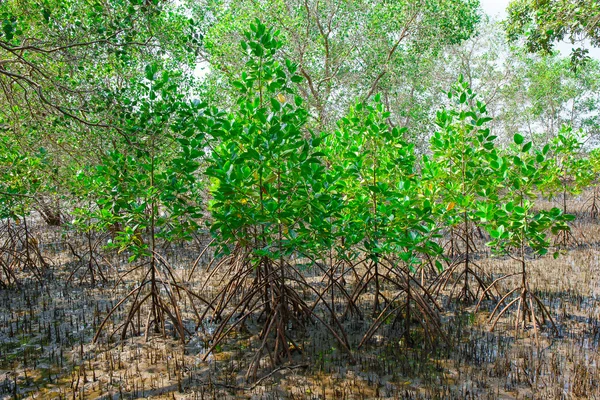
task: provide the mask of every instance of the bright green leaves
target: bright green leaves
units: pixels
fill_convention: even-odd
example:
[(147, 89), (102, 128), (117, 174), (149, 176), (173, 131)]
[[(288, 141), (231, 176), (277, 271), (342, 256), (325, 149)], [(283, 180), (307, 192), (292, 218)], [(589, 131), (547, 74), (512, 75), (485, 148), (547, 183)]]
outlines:
[(492, 219), (487, 221), (487, 228), (492, 239), (489, 244), (498, 254), (510, 254), (522, 260), (525, 255), (525, 249), (530, 249), (535, 253), (541, 255), (546, 254), (550, 246), (548, 238), (549, 233), (556, 234), (562, 230), (568, 230), (566, 223), (570, 216), (563, 214), (557, 207), (547, 211), (534, 211), (534, 202), (530, 200), (522, 200), (516, 206), (513, 202), (509, 202), (504, 205), (495, 209)]
[(488, 231), (492, 239), (489, 244), (496, 252), (513, 256), (524, 262), (525, 252), (528, 248), (537, 254), (542, 255), (546, 253), (550, 245), (547, 235), (569, 229), (565, 222), (572, 218), (556, 208), (549, 210), (536, 210), (535, 203), (538, 197), (540, 188), (544, 187), (554, 178), (556, 171), (551, 160), (543, 155), (548, 153), (548, 148), (544, 147), (542, 151), (532, 151), (532, 141), (524, 144), (525, 140), (522, 135), (516, 134), (513, 139), (516, 146), (509, 153), (499, 157), (497, 162), (490, 164), (499, 179), (499, 186), (504, 188), (499, 194), (498, 201), (479, 205), (477, 215), (481, 223)]
[(145, 69), (146, 79), (148, 79), (150, 81), (154, 81), (155, 77), (155, 73), (156, 74), (158, 70), (158, 65), (155, 63), (150, 64), (146, 65)]
[(435, 190), (433, 194), (444, 216), (444, 223), (451, 227), (461, 224), (466, 224), (477, 219), (475, 215), (478, 203), (482, 201), (487, 201), (495, 197), (498, 180), (497, 172), (505, 169), (503, 160), (499, 158), (495, 145), (495, 138), (485, 126), (492, 119), (486, 116), (486, 106), (478, 100), (461, 76), (448, 94), (448, 98), (457, 100), (455, 108), (438, 111), (435, 125), (441, 128), (431, 139), (432, 159), (425, 159), (426, 173), (425, 178)]
[(433, 221), (431, 205), (420, 194), (420, 187), (416, 178), (416, 159), (413, 146), (403, 140), (404, 130), (389, 127), (385, 122), (389, 115), (385, 110), (378, 95), (371, 104), (357, 103), (338, 123), (339, 128), (326, 142), (331, 151), (329, 162), (339, 177), (338, 192), (343, 198), (345, 204), (341, 220), (338, 221), (340, 236), (347, 247), (356, 246), (373, 259), (386, 256), (398, 256), (412, 268), (420, 263), (419, 257), (428, 254), (437, 254), (439, 250), (432, 239), (436, 234), (437, 230)]
[(240, 246), (258, 257), (278, 258), (295, 252), (318, 258), (332, 248), (343, 257), (352, 257), (351, 251), (361, 250), (376, 258), (386, 254), (402, 254), (411, 268), (419, 259), (419, 255), (439, 253), (440, 249), (432, 240), (437, 231), (432, 214), (432, 206), (418, 186), (413, 145), (403, 141), (404, 129), (390, 128), (385, 121), (389, 117), (378, 95), (373, 103), (358, 103), (338, 123), (339, 129), (332, 135), (315, 135), (304, 130), (307, 114), (293, 88), (299, 78), (296, 65), (287, 60), (283, 66), (273, 56), (280, 47), (277, 34), (257, 21), (245, 35), (246, 40), (241, 46), (246, 58), (245, 69), (233, 84), (238, 91), (237, 110), (226, 118), (227, 124), (213, 153), (207, 173), (213, 180), (211, 212), (214, 220), (210, 230), (220, 240), (222, 252), (230, 251), (231, 246)]
[(582, 132), (573, 132), (572, 128), (568, 126), (562, 126), (556, 138), (544, 149), (549, 157), (555, 172), (552, 179), (547, 182), (543, 187), (543, 191), (551, 196), (571, 194), (578, 194), (591, 183), (594, 178), (593, 169), (590, 162), (590, 159), (584, 156), (583, 148), (583, 136)]
[[(557, 177), (558, 170), (549, 156), (554, 147), (547, 145), (541, 151), (533, 149), (533, 143), (520, 134), (513, 135), (514, 145), (504, 152), (495, 149), (494, 142), (495, 136), (490, 135), (489, 129), (481, 129), (489, 119), (485, 114), (485, 106), (475, 101), (475, 96), (460, 78), (448, 97), (456, 100), (458, 109), (438, 111), (436, 123), (442, 130), (435, 133), (431, 141), (432, 157), (424, 161), (424, 175), (437, 189), (434, 193), (439, 202), (444, 206), (445, 224), (451, 226), (459, 224), (477, 223), (486, 228), (492, 239), (489, 244), (496, 252), (523, 257), (528, 247), (538, 254), (545, 254), (549, 247), (548, 234), (568, 230), (566, 223), (570, 217), (557, 209), (538, 211), (534, 207), (540, 191)], [(560, 135), (557, 141), (564, 144), (570, 142), (566, 135)]]
[(504, 225), (500, 225), (497, 230), (493, 230), (495, 229), (490, 230), (490, 236), (494, 239), (498, 239), (506, 234), (505, 230)]
[(127, 144), (120, 150), (113, 150), (104, 156), (100, 165), (80, 174), (79, 178), (81, 187), (89, 202), (95, 202), (95, 208), (88, 204), (77, 212), (79, 221), (95, 219), (100, 229), (117, 231), (111, 245), (121, 251), (128, 251), (132, 261), (142, 256), (150, 256), (153, 251), (152, 243), (148, 243), (147, 233), (167, 241), (187, 239), (199, 228), (198, 219), (202, 217), (202, 194), (203, 184), (200, 171), (205, 154), (206, 142), (204, 134), (207, 125), (212, 125), (216, 131), (221, 127), (205, 104), (195, 101), (188, 104), (176, 90), (176, 75), (161, 69), (155, 64), (146, 66), (146, 74), (149, 84), (139, 84), (136, 97), (124, 99), (120, 116), (124, 134), (122, 140)]
[(284, 254), (311, 248), (306, 238), (309, 233), (311, 224), (319, 224), (322, 220), (318, 215), (327, 207), (323, 204), (327, 199), (327, 183), (322, 179), (323, 168), (317, 148), (320, 138), (302, 130), (308, 114), (298, 105), (292, 85), (296, 66), (288, 61), (283, 67), (273, 56), (280, 46), (276, 32), (257, 21), (245, 35), (247, 40), (241, 46), (247, 53), (246, 68), (234, 85), (240, 91), (237, 103), (239, 108), (225, 119), (226, 128), (218, 136), (221, 142), (214, 150), (207, 173), (213, 180), (211, 211), (214, 221), (210, 229), (219, 240), (223, 251), (229, 251), (228, 246), (238, 245), (250, 250), (257, 256), (275, 258)]
[(520, 145), (524, 142), (524, 137), (520, 134), (515, 134), (513, 138), (515, 144)]
[(250, 31), (246, 31), (244, 35), (248, 41), (241, 42), (242, 49), (257, 58), (269, 57), (274, 55), (278, 49), (282, 46), (282, 42), (278, 38), (280, 32), (267, 29), (265, 25), (260, 22), (257, 18), (253, 23), (250, 24)]
[(524, 144), (523, 144), (525, 139), (523, 135), (517, 133), (513, 136), (513, 140), (515, 144), (519, 146), (522, 145), (520, 152), (526, 153), (530, 151), (533, 143), (530, 141)]

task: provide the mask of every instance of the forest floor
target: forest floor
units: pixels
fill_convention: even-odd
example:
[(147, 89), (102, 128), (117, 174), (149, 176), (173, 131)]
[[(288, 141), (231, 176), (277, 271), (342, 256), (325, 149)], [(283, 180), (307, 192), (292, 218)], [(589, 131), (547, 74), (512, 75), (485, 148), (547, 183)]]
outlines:
[[(51, 265), (41, 281), (31, 274), (21, 281), (20, 287), (0, 289), (0, 399), (19, 398), (42, 399), (209, 399), (218, 398), (289, 399), (450, 398), (546, 398), (551, 399), (600, 398), (600, 306), (600, 223), (582, 215), (573, 225), (574, 239), (566, 254), (555, 260), (551, 255), (530, 260), (531, 289), (544, 301), (558, 328), (558, 334), (547, 328), (540, 331), (536, 341), (534, 328), (530, 323), (516, 338), (514, 327), (515, 313), (511, 311), (501, 318), (493, 333), (487, 320), (496, 303), (485, 300), (476, 314), (474, 305), (444, 307), (442, 319), (447, 338), (431, 348), (416, 332), (411, 345), (393, 335), (395, 327), (387, 327), (359, 350), (354, 350), (354, 363), (319, 324), (310, 325), (288, 363), (259, 371), (256, 380), (247, 381), (244, 377), (258, 339), (254, 326), (235, 333), (208, 354), (208, 338), (214, 327), (206, 319), (198, 330), (187, 298), (182, 299), (183, 318), (193, 335), (183, 346), (178, 340), (152, 335), (146, 340), (143, 329), (136, 329), (140, 334), (120, 341), (119, 325), (128, 311), (127, 306), (112, 315), (97, 343), (92, 343), (93, 336), (110, 308), (135, 285), (136, 274), (129, 274), (120, 284), (118, 277), (128, 263), (125, 255), (112, 255), (100, 262), (109, 281), (92, 284), (84, 266), (69, 279), (72, 271), (86, 261), (82, 237), (65, 234), (62, 228), (36, 225), (33, 229), (42, 252)], [(182, 277), (187, 277), (196, 258), (208, 241), (198, 241), (196, 246), (173, 246), (160, 250)], [(510, 259), (490, 257), (481, 241), (477, 261), (489, 276), (498, 277), (518, 270), (518, 264)], [(186, 286), (209, 298), (220, 285), (205, 287), (207, 253)], [(368, 327), (368, 321), (352, 319), (344, 326), (354, 347)], [(498, 290), (505, 294), (516, 284), (518, 277), (501, 280)], [(373, 300), (366, 293), (359, 304), (368, 310)], [(132, 324), (143, 327), (145, 322), (138, 314)], [(447, 289), (437, 298), (441, 304), (447, 302)], [(314, 273), (313, 282), (318, 285), (322, 277)], [(221, 282), (217, 275), (210, 282)]]

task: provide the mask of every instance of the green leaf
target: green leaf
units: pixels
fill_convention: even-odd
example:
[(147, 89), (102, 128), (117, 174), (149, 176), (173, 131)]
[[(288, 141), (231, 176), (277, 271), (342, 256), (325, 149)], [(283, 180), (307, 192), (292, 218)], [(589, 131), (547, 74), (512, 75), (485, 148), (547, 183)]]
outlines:
[(154, 81), (155, 77), (156, 72), (157, 74), (158, 68), (157, 64), (153, 63), (154, 64), (150, 64), (146, 65), (145, 70), (146, 78), (151, 81)]
[(271, 104), (272, 108), (275, 112), (279, 112), (281, 109), (281, 105), (277, 99), (275, 98), (271, 98)]
[(576, 218), (577, 217), (573, 214), (563, 214), (563, 216), (561, 217), (563, 217), (565, 221), (574, 221)]
[(550, 149), (550, 145), (548, 144), (546, 144), (543, 148), (542, 153), (544, 156), (548, 153)]
[(483, 118), (479, 118), (476, 123), (476, 126), (482, 126), (484, 124), (493, 120), (493, 118), (489, 117), (481, 117)]
[(515, 134), (513, 138), (514, 142), (518, 145), (522, 144), (524, 140), (524, 138), (523, 136), (519, 134)]

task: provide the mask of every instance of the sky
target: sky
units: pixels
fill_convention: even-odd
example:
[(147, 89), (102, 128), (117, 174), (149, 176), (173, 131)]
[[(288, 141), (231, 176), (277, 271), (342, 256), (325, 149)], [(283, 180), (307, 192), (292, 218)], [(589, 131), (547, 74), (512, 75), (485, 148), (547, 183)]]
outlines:
[(499, 19), (503, 19), (506, 15), (505, 11), (508, 4), (510, 0), (479, 0), (482, 7), (486, 12), (488, 14), (493, 17), (497, 17)]
[[(480, 0), (481, 7), (487, 14), (496, 19), (501, 20), (506, 17), (506, 8), (511, 0)], [(563, 56), (569, 56), (573, 47), (575, 46), (568, 42), (564, 42), (560, 43), (556, 46)], [(599, 60), (600, 60), (600, 48), (596, 48), (588, 47), (590, 56)]]

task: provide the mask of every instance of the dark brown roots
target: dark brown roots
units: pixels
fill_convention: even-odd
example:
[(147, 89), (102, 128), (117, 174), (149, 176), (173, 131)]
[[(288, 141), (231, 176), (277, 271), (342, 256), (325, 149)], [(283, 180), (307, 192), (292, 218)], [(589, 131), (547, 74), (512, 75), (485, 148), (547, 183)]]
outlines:
[[(253, 319), (260, 322), (259, 344), (248, 367), (246, 379), (255, 379), (262, 359), (266, 358), (272, 368), (287, 361), (291, 361), (293, 351), (302, 349), (297, 340), (308, 325), (317, 321), (329, 330), (332, 335), (353, 360), (347, 338), (335, 314), (325, 299), (326, 291), (320, 291), (306, 281), (305, 276), (295, 266), (283, 259), (274, 260), (266, 257), (255, 258), (246, 250), (238, 247), (232, 255), (221, 260), (209, 274), (206, 283), (219, 271), (225, 274), (225, 284), (210, 303), (212, 314), (210, 319), (218, 324), (212, 335), (212, 343), (204, 358), (223, 342), (233, 330), (244, 327), (249, 320)], [(307, 291), (316, 296), (317, 302), (328, 310), (333, 323), (328, 323), (318, 314), (316, 304), (310, 305), (305, 301)], [(201, 317), (207, 317), (209, 309)]]
[(79, 254), (70, 243), (67, 242), (68, 247), (73, 255), (78, 261), (75, 268), (69, 275), (66, 282), (67, 286), (71, 282), (79, 270), (80, 271), (83, 267), (84, 271), (83, 277), (88, 276), (90, 280), (90, 285), (93, 287), (98, 279), (105, 283), (108, 281), (103, 271), (103, 268), (99, 260), (104, 258), (99, 254), (98, 249), (104, 238), (103, 236), (93, 239), (92, 232), (86, 232), (86, 240), (85, 253)]
[(451, 227), (449, 241), (444, 245), (445, 252), (451, 261), (447, 267), (434, 281), (430, 287), (431, 292), (437, 296), (451, 284), (451, 290), (448, 297), (451, 301), (452, 299), (461, 300), (466, 303), (470, 303), (475, 302), (478, 298), (480, 293), (485, 292), (487, 278), (479, 265), (473, 261), (473, 255), (477, 250), (475, 243), (475, 237), (477, 233), (481, 237), (483, 237), (480, 229), (476, 224), (469, 220), (465, 211), (463, 222), (456, 226)]
[[(494, 330), (501, 317), (508, 312), (509, 309), (515, 308), (517, 313), (514, 325), (517, 337), (521, 328), (525, 329), (528, 323), (532, 323), (536, 342), (538, 341), (538, 331), (548, 322), (550, 323), (554, 332), (558, 334), (558, 330), (550, 313), (539, 297), (530, 290), (528, 282), (521, 282), (521, 284), (508, 292), (500, 299), (491, 313), (487, 322), (491, 324), (490, 331)], [(511, 276), (522, 275), (522, 273), (516, 273), (497, 279), (490, 287), (501, 280)], [(517, 292), (517, 297), (510, 297)]]
[(554, 246), (565, 248), (572, 245), (579, 246), (579, 242), (575, 237), (570, 229), (566, 230), (562, 230), (558, 232), (555, 238), (554, 242)]
[[(376, 285), (376, 293), (382, 299), (384, 306), (377, 313), (373, 322), (359, 344), (359, 348), (366, 344), (383, 325), (387, 321), (391, 321), (391, 328), (401, 325), (400, 336), (404, 338), (407, 345), (411, 345), (411, 338), (410, 333), (415, 321), (423, 330), (425, 338), (429, 344), (433, 344), (436, 337), (446, 338), (441, 326), (441, 321), (438, 313), (440, 309), (431, 293), (409, 269), (388, 258), (385, 258), (377, 263), (377, 271), (381, 271), (378, 277), (380, 285)], [(366, 276), (355, 292), (356, 296), (365, 291), (368, 285), (376, 278), (376, 274), (373, 261), (367, 270)], [(394, 294), (388, 298), (382, 293), (377, 292), (385, 287), (392, 289)]]
[(593, 189), (592, 195), (583, 202), (582, 210), (589, 213), (591, 219), (594, 220), (598, 219), (600, 211), (600, 186), (595, 185)]
[(21, 278), (23, 273), (28, 273), (33, 275), (42, 285), (45, 281), (44, 277), (49, 268), (49, 264), (42, 255), (38, 245), (38, 240), (28, 230), (25, 218), (17, 224), (15, 221), (7, 220), (1, 223), (0, 228), (0, 286), (6, 287), (13, 286), (19, 286)]
[(477, 301), (482, 293), (487, 298), (492, 298), (492, 293), (486, 291), (489, 279), (479, 265), (472, 261), (467, 262), (463, 259), (455, 259), (434, 281), (430, 286), (430, 290), (437, 298), (441, 292), (451, 286), (450, 292), (448, 295), (449, 299), (454, 299), (462, 301), (466, 303), (473, 303)]
[[(431, 344), (435, 337), (444, 337), (438, 312), (439, 308), (430, 292), (408, 268), (395, 260), (385, 257), (380, 257), (376, 259), (368, 259), (365, 272), (359, 278), (348, 302), (358, 309), (359, 298), (365, 293), (372, 293), (374, 297), (372, 309), (374, 320), (357, 347), (363, 347), (382, 327), (384, 323), (391, 321), (391, 329), (399, 325), (401, 326), (400, 334), (410, 346), (410, 331), (415, 321), (423, 328), (427, 342)], [(368, 290), (372, 287), (373, 291)], [(357, 265), (352, 268), (356, 269)]]
[(144, 334), (147, 340), (152, 327), (155, 334), (167, 335), (166, 322), (171, 321), (175, 334), (183, 344), (190, 333), (184, 324), (180, 304), (185, 295), (190, 302), (197, 320), (200, 321), (200, 314), (194, 302), (200, 302), (209, 306), (209, 302), (186, 288), (184, 284), (178, 281), (171, 267), (163, 257), (155, 253), (150, 261), (134, 267), (121, 276), (117, 283), (122, 282), (127, 275), (144, 267), (148, 268), (139, 284), (122, 298), (108, 313), (100, 325), (94, 337), (94, 343), (98, 340), (111, 316), (124, 304), (129, 301), (131, 304), (124, 320), (112, 330), (108, 336), (109, 340), (120, 330), (122, 340), (126, 339), (128, 333), (140, 336), (142, 331), (142, 305), (148, 304), (144, 327)]

